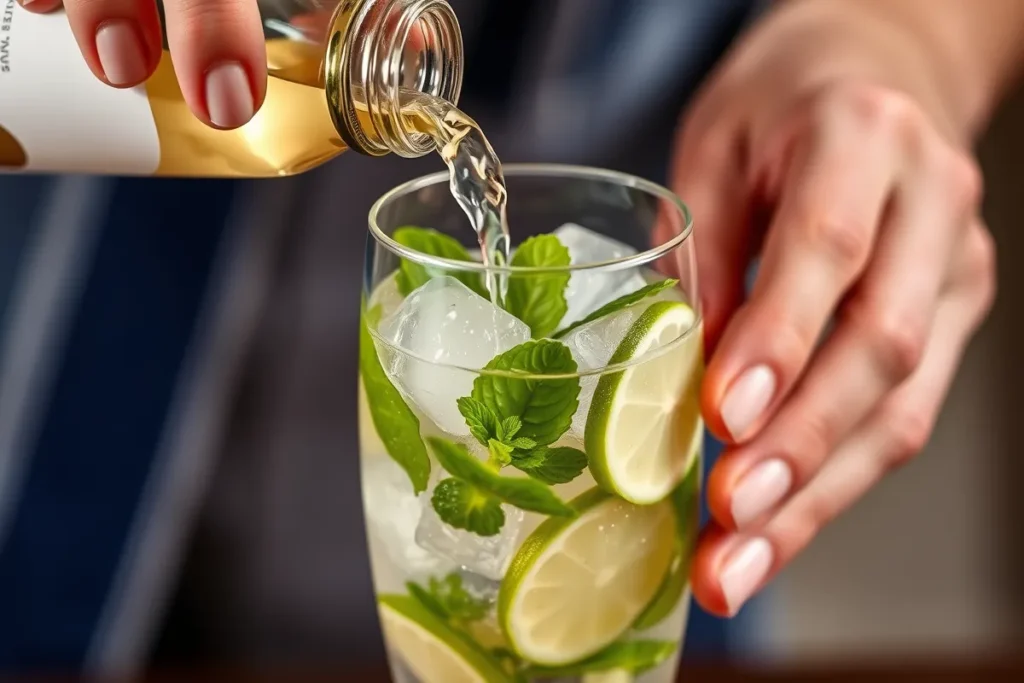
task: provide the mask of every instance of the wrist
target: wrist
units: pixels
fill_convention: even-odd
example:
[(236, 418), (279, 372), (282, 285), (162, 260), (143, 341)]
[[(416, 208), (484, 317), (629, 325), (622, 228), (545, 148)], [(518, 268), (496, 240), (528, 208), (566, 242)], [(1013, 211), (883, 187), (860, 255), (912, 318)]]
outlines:
[(899, 31), (919, 54), (930, 73), (936, 92), (942, 99), (952, 122), (963, 137), (969, 141), (982, 130), (999, 100), (1017, 77), (1024, 53), (1024, 3), (1019, 0), (901, 0), (832, 0), (838, 5), (843, 5), (845, 10), (872, 14), (876, 19)]

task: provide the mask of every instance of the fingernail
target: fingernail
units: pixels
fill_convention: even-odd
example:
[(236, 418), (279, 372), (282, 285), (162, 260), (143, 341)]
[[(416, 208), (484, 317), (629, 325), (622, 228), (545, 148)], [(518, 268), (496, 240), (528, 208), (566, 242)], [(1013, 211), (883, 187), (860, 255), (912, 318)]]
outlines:
[(147, 77), (147, 61), (138, 33), (129, 21), (117, 20), (103, 23), (96, 31), (96, 48), (101, 67), (107, 80), (111, 85), (120, 86), (136, 85)]
[(254, 113), (254, 100), (247, 75), (244, 69), (239, 63), (232, 62), (219, 65), (211, 69), (206, 76), (206, 96), (209, 115), (212, 123), (220, 128), (237, 128), (250, 120)]
[(761, 538), (755, 538), (745, 542), (731, 554), (719, 574), (720, 583), (730, 615), (735, 615), (764, 581), (772, 565), (774, 552), (769, 542)]
[(739, 440), (745, 437), (748, 431), (760, 417), (771, 401), (776, 389), (776, 380), (773, 371), (766, 365), (759, 365), (748, 370), (737, 379), (728, 390), (721, 406), (721, 415), (726, 427), (733, 439)]
[(787, 495), (792, 485), (792, 471), (787, 463), (779, 459), (772, 459), (758, 465), (742, 477), (733, 492), (731, 504), (731, 511), (733, 519), (738, 528), (743, 528), (756, 520), (773, 508)]

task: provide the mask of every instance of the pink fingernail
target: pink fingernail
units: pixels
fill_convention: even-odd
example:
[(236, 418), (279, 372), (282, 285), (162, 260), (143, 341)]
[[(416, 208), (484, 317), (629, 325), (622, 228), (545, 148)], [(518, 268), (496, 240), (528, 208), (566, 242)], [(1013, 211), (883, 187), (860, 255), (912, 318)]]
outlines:
[(770, 403), (774, 395), (777, 384), (774, 372), (766, 365), (758, 365), (744, 372), (729, 388), (721, 404), (721, 416), (732, 438), (738, 441), (748, 436), (747, 432), (756, 423)]
[(95, 39), (98, 58), (105, 77), (110, 84), (116, 86), (129, 86), (142, 82), (146, 77), (148, 71), (145, 54), (137, 32), (131, 22), (124, 20), (107, 21), (97, 29)]
[(215, 66), (207, 73), (205, 81), (207, 106), (211, 122), (217, 127), (229, 129), (236, 128), (248, 122), (254, 114), (254, 99), (247, 74), (241, 64), (233, 61)]
[(731, 504), (731, 511), (733, 519), (738, 528), (742, 528), (752, 523), (777, 505), (789, 493), (793, 478), (791, 469), (787, 463), (779, 459), (772, 459), (758, 465), (742, 477), (733, 492)]
[(735, 615), (743, 605), (763, 583), (771, 567), (774, 557), (774, 552), (770, 543), (762, 538), (755, 538), (745, 542), (732, 553), (719, 573), (719, 580), (730, 615)]

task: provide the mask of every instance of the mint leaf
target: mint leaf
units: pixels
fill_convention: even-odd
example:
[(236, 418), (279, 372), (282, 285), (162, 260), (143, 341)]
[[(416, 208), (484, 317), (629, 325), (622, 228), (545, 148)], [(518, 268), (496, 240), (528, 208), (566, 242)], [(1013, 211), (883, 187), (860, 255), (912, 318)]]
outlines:
[(508, 445), (515, 449), (523, 451), (528, 451), (537, 447), (537, 442), (526, 437), (518, 437), (507, 442)]
[(434, 509), (442, 521), (452, 527), (469, 531), (483, 537), (494, 536), (499, 532), (505, 521), (505, 515), (497, 498), (479, 490), (468, 482), (454, 478), (447, 478), (438, 483), (433, 493), (431, 501)]
[(503, 441), (507, 443), (518, 434), (522, 427), (522, 422), (518, 416), (509, 416), (500, 422), (499, 438)]
[(495, 439), (491, 439), (488, 444), (488, 449), (490, 456), (491, 462), (496, 465), (498, 469), (507, 465), (511, 462), (513, 448)]
[[(503, 477), (471, 454), (465, 447), (442, 438), (428, 437), (427, 442), (441, 466), (453, 477), (457, 478), (481, 495), (496, 498), (505, 503), (524, 510), (555, 516), (572, 517), (576, 515), (576, 511), (560, 499), (550, 488), (539, 482), (528, 479)], [(461, 497), (466, 498), (466, 493), (458, 492)], [(435, 508), (437, 495), (435, 489)]]
[(609, 315), (657, 294), (676, 285), (679, 281), (675, 279), (667, 279), (646, 286), (636, 291), (623, 296), (608, 303), (582, 319), (551, 335), (555, 339), (560, 339), (570, 332), (583, 325), (594, 321), (605, 316)]
[(486, 617), (490, 609), (489, 603), (485, 600), (476, 598), (464, 588), (461, 576), (455, 573), (451, 573), (441, 580), (431, 577), (429, 581), (429, 589), (431, 594), (444, 609), (449, 617), (462, 621), (477, 621)]
[[(518, 437), (526, 437), (541, 445), (548, 445), (554, 442), (568, 430), (577, 407), (580, 387), (579, 378), (568, 376), (576, 372), (577, 365), (568, 348), (560, 342), (549, 340), (531, 340), (494, 358), (484, 368), (498, 373), (482, 374), (474, 380), (472, 396), (500, 417), (517, 416), (523, 425), (516, 433)], [(538, 377), (543, 375), (564, 375), (550, 378)], [(514, 374), (534, 375), (528, 379)]]
[[(392, 236), (396, 242), (417, 252), (431, 256), (435, 256), (457, 261), (473, 261), (468, 252), (456, 239), (433, 229), (409, 226), (396, 229)], [(478, 273), (463, 271), (447, 271), (441, 268), (427, 267), (406, 259), (402, 259), (399, 271), (396, 275), (396, 283), (401, 294), (405, 297), (435, 276), (450, 275), (461, 281), (468, 287), (485, 298), (490, 298)]]
[(456, 573), (450, 573), (441, 580), (431, 576), (427, 588), (411, 581), (406, 584), (409, 593), (428, 609), (444, 621), (453, 620), (464, 622), (477, 621), (487, 616), (491, 605), (485, 600), (476, 598), (464, 588), (461, 576)]
[(360, 325), (359, 360), (360, 376), (366, 392), (368, 405), (373, 424), (390, 457), (396, 461), (407, 473), (416, 493), (425, 492), (429, 480), (431, 463), (420, 434), (420, 427), (418, 419), (385, 374), (369, 331), (369, 324), (375, 324), (380, 314), (379, 306), (367, 311), (364, 299)]
[(594, 672), (617, 670), (625, 670), (634, 675), (638, 675), (659, 665), (668, 659), (676, 651), (677, 643), (668, 641), (637, 640), (615, 643), (594, 655), (577, 663), (559, 667), (531, 666), (524, 671), (526, 678), (571, 678)]
[(496, 436), (500, 438), (500, 429), (497, 417), (489, 407), (471, 397), (458, 398), (457, 405), (459, 410), (465, 419), (472, 435), (483, 445), (487, 445), (490, 440)]
[(569, 447), (550, 448), (540, 447), (520, 457), (513, 458), (512, 465), (535, 479), (551, 485), (567, 483), (579, 476), (586, 467), (588, 462), (586, 454), (582, 451)]
[[(534, 338), (542, 338), (553, 332), (568, 310), (564, 291), (569, 282), (570, 274), (567, 270), (534, 274), (517, 274), (509, 277), (505, 302), (505, 309), (530, 326)], [(571, 261), (569, 252), (556, 236), (548, 234), (531, 237), (520, 245), (513, 256), (510, 264), (515, 267), (545, 267), (556, 268), (569, 266)]]
[(445, 621), (449, 619), (450, 615), (444, 605), (429, 591), (418, 584), (411, 582), (407, 582), (406, 586), (411, 596), (421, 603), (427, 609), (440, 619)]

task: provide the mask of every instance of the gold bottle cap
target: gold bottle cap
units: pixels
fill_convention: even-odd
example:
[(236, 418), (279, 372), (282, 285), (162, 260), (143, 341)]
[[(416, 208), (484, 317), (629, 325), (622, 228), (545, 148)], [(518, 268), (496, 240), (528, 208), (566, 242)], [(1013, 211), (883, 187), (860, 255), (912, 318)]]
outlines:
[[(401, 92), (410, 89), (428, 93), (457, 104), (460, 94), (464, 67), (462, 36), (458, 21), (447, 0), (340, 0), (332, 20), (327, 41), (324, 78), (329, 110), (335, 127), (349, 149), (371, 156), (382, 156), (392, 152), (407, 157), (421, 156), (433, 150), (433, 142), (421, 133), (407, 130), (401, 124)], [(423, 33), (411, 56), (407, 49), (410, 33), (415, 27)], [(407, 62), (414, 59), (413, 70)]]

